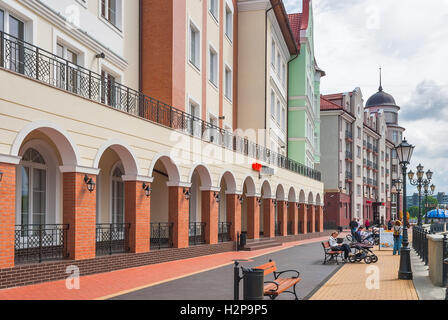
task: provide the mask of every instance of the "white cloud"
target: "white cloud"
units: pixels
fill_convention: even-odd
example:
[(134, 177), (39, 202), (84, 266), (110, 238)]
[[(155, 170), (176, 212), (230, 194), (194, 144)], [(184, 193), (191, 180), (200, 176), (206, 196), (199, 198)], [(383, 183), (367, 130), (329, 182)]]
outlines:
[[(394, 96), (397, 104), (401, 106), (400, 117), (400, 124), (406, 128), (405, 137), (416, 147), (412, 163), (414, 168), (419, 162), (434, 171), (434, 182), (437, 186), (436, 190), (448, 192), (448, 169), (446, 165), (448, 154), (448, 147), (445, 147), (448, 134), (448, 100), (448, 65), (447, 61), (448, 43), (448, 28), (446, 24), (448, 17), (448, 0), (346, 0), (342, 1), (328, 0), (314, 0), (315, 42), (316, 59), (319, 65), (328, 75), (322, 79), (322, 93), (350, 91), (359, 86), (362, 90), (365, 101), (378, 90), (378, 68), (381, 64), (383, 71), (383, 89)], [(288, 10), (294, 7), (296, 1), (285, 0)], [(409, 193), (416, 191), (413, 186)]]

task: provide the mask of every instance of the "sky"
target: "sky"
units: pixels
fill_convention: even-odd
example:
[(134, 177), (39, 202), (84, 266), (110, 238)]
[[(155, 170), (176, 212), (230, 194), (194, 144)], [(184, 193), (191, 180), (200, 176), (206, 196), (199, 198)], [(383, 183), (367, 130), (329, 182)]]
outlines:
[[(436, 185), (436, 192), (448, 192), (448, 23), (448, 0), (312, 0), (315, 24), (315, 52), (317, 63), (328, 75), (321, 80), (322, 94), (351, 91), (360, 86), (365, 101), (379, 89), (379, 67), (382, 66), (382, 84), (384, 91), (392, 95), (401, 109), (399, 115), (399, 124), (407, 129), (403, 136), (415, 147), (410, 167), (415, 172), (415, 168), (420, 162), (426, 169), (431, 169), (434, 173), (432, 182)], [(284, 0), (288, 13), (301, 12), (301, 0)], [(415, 187), (408, 186), (408, 195), (417, 191)]]

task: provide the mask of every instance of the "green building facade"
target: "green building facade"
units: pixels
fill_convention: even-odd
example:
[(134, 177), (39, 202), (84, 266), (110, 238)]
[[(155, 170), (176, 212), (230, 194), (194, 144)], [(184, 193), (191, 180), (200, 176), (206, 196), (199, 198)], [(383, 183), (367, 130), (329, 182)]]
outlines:
[(301, 163), (309, 167), (314, 168), (316, 164), (320, 162), (320, 85), (321, 77), (326, 74), (317, 67), (314, 55), (314, 45), (313, 12), (310, 0), (303, 0), (303, 12), (289, 15), (290, 24), (294, 34), (297, 45), (300, 49), (299, 55), (291, 60), (289, 64), (288, 111), (288, 157)]

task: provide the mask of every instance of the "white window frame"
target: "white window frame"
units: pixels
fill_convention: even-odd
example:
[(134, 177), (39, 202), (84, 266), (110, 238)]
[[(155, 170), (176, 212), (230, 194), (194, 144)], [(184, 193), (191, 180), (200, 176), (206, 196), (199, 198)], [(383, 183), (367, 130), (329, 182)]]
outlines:
[[(198, 71), (200, 72), (201, 70), (201, 63), (202, 59), (201, 50), (201, 43), (202, 35), (201, 30), (195, 22), (190, 18), (189, 17), (188, 32), (188, 63), (192, 66)], [(193, 28), (198, 35), (197, 38), (197, 43), (195, 43), (195, 49), (197, 58), (195, 59), (198, 61), (192, 61), (192, 40), (191, 36), (192, 34), (192, 30)]]
[[(226, 1), (224, 9), (225, 16), (224, 14), (225, 26), (224, 33), (226, 37), (231, 43), (233, 42), (234, 22), (234, 13), (233, 6), (230, 6), (228, 2)], [(229, 28), (229, 21), (228, 17), (230, 14), (230, 31)]]
[[(220, 4), (220, 0), (208, 0), (209, 12), (215, 21), (219, 24), (219, 20)], [(212, 2), (216, 3), (215, 4), (215, 8), (216, 12), (213, 12), (212, 7)]]
[[(122, 211), (123, 218), (123, 222), (121, 223), (125, 223), (125, 217), (126, 219), (125, 213), (126, 209), (125, 208), (125, 182), (122, 177), (126, 174), (125, 173), (124, 168), (120, 160), (113, 165), (111, 170), (110, 173), (110, 191), (109, 189), (110, 198), (109, 223), (115, 223), (113, 220), (114, 199), (113, 190), (113, 183), (115, 182), (119, 182), (123, 183), (123, 213)], [(117, 179), (119, 178), (113, 176), (113, 174), (116, 168), (119, 168), (122, 173), (122, 175), (121, 179)]]
[[(195, 117), (199, 119), (202, 119), (202, 115), (201, 117), (202, 111), (201, 104), (196, 101), (195, 99), (190, 96), (188, 96), (187, 103), (188, 108), (187, 111), (188, 114)], [(190, 122), (190, 126), (186, 127), (187, 132), (193, 136), (200, 138), (202, 134), (201, 129), (201, 125), (200, 121), (196, 122), (192, 119)], [(197, 107), (198, 111), (198, 116), (193, 115), (191, 106)]]
[[(212, 44), (209, 44), (209, 81), (214, 87), (218, 88), (219, 70), (219, 54), (218, 52)], [(214, 62), (215, 73), (212, 80), (212, 53), (215, 57), (215, 64)]]
[[(233, 71), (231, 67), (226, 63), (225, 62), (224, 75), (224, 97), (230, 101), (231, 103), (233, 100)], [(230, 76), (229, 81), (227, 81), (227, 75), (229, 72)]]
[(105, 6), (105, 11), (106, 17), (103, 17), (102, 12), (102, 0), (99, 0), (98, 3), (99, 8), (98, 11), (98, 15), (100, 20), (106, 24), (106, 25), (119, 34), (122, 35), (123, 31), (123, 26), (125, 25), (124, 16), (124, 8), (125, 8), (124, 4), (124, 0), (114, 0), (118, 2), (121, 8), (120, 9), (120, 16), (117, 15), (116, 20), (116, 22), (119, 21), (119, 25), (117, 22), (117, 25), (108, 20), (108, 12), (109, 14), (108, 5), (108, 0), (105, 0), (106, 8)]

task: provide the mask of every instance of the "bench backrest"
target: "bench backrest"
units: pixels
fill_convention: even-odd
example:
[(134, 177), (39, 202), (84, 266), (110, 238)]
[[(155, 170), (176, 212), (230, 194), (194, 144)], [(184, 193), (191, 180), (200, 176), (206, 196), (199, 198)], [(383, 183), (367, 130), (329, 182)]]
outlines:
[(325, 241), (321, 243), (323, 244), (322, 245), (324, 249), (330, 249), (330, 246), (329, 241)]
[(277, 269), (276, 265), (274, 261), (271, 261), (267, 263), (260, 266), (255, 267), (254, 269), (259, 269), (264, 270), (264, 275), (267, 275), (277, 270)]

